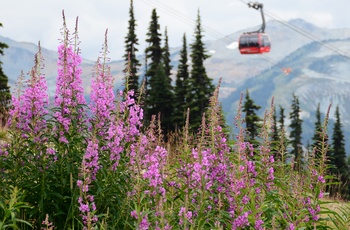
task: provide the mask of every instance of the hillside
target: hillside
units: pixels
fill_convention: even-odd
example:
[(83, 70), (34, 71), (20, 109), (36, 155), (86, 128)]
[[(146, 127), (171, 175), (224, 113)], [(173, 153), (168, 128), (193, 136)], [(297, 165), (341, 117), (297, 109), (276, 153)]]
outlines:
[[(249, 89), (252, 99), (258, 104), (262, 106), (261, 115), (269, 105), (272, 97), (275, 97), (275, 105), (285, 107), (287, 118), (293, 92), (299, 97), (304, 123), (304, 139), (305, 145), (313, 133), (314, 114), (318, 103), (321, 103), (321, 113), (325, 113), (330, 103), (332, 103), (331, 119), (334, 115), (335, 106), (339, 105), (346, 138), (350, 139), (350, 122), (350, 106), (347, 102), (350, 96), (347, 92), (350, 92), (350, 59), (340, 55), (332, 50), (332, 46), (350, 55), (350, 28), (338, 29), (327, 29), (318, 27), (301, 19), (289, 20), (288, 25), (274, 20), (268, 21), (266, 31), (272, 40), (272, 49), (269, 54), (259, 55), (240, 55), (236, 45), (239, 35), (246, 31), (251, 31), (256, 28), (248, 28), (214, 41), (206, 41), (207, 49), (211, 56), (205, 63), (208, 75), (213, 78), (215, 83), (222, 77), (220, 97), (228, 123), (232, 124), (240, 94)], [(21, 70), (28, 72), (33, 64), (33, 58), (38, 46), (34, 44), (14, 41), (0, 36), (0, 41), (8, 44), (10, 48), (5, 51), (5, 56), (1, 57), (4, 71), (9, 77), (10, 84), (12, 88)], [(48, 50), (43, 48), (43, 54), (45, 61), (45, 67), (43, 71), (47, 78), (50, 96), (54, 96), (56, 73), (57, 52)], [(86, 95), (90, 90), (90, 85), (94, 61), (83, 59), (83, 79)], [(112, 74), (116, 80), (116, 88), (121, 89), (124, 65), (124, 61), (111, 61)], [(175, 77), (179, 56), (179, 47), (175, 47), (170, 49), (173, 68), (172, 73)], [(321, 42), (317, 42), (294, 31), (290, 27), (300, 29)], [(282, 72), (283, 67), (291, 68), (291, 72), (288, 76)], [(139, 59), (143, 63), (145, 58), (141, 55)], [(188, 43), (192, 42), (192, 37), (188, 37)], [(142, 76), (144, 68), (142, 65), (140, 75)]]

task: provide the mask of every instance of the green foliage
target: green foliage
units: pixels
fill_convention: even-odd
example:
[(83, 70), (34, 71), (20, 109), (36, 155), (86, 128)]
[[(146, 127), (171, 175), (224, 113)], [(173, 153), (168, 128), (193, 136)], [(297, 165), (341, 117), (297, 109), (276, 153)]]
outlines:
[(246, 137), (246, 141), (253, 143), (255, 139), (258, 134), (258, 130), (261, 126), (259, 124), (260, 121), (262, 121), (260, 117), (258, 116), (256, 112), (262, 107), (257, 105), (256, 105), (249, 95), (249, 91), (247, 89), (245, 99), (242, 112), (245, 112), (245, 120), (247, 133)]
[(161, 40), (159, 31), (158, 17), (155, 8), (152, 12), (152, 16), (149, 28), (149, 32), (147, 34), (148, 38), (146, 40), (149, 45), (146, 49), (147, 58), (152, 59), (146, 74), (147, 82), (145, 96), (145, 121), (147, 125), (153, 115), (160, 116), (162, 127), (165, 135), (173, 129), (172, 121), (173, 105), (173, 89), (171, 84), (170, 71), (171, 69), (168, 42), (167, 31), (165, 31), (165, 44), (164, 48), (161, 48), (160, 43)]
[(171, 68), (172, 70), (169, 46), (169, 40), (167, 31), (167, 27), (165, 27), (164, 38), (164, 44), (162, 56), (164, 67), (164, 71), (166, 75), (168, 78), (169, 84), (171, 84), (172, 79), (170, 78), (171, 74)]
[(190, 114), (191, 128), (194, 132), (198, 129), (201, 123), (201, 119), (202, 115), (205, 111), (209, 104), (209, 99), (212, 94), (214, 90), (214, 86), (212, 82), (212, 79), (207, 76), (206, 70), (204, 66), (204, 61), (210, 56), (206, 52), (205, 46), (203, 42), (203, 33), (199, 11), (198, 10), (198, 14), (194, 34), (194, 42), (190, 45), (191, 49), (191, 54), (190, 54), (192, 66), (189, 80), (190, 90), (188, 99), (188, 104), (191, 109)]
[(327, 214), (328, 218), (325, 219), (333, 224), (332, 229), (336, 229), (341, 230), (350, 228), (350, 203), (338, 202), (324, 202), (325, 204), (325, 209), (323, 213)]
[[(152, 12), (151, 19), (148, 30), (146, 42), (150, 45), (145, 50), (146, 55), (146, 59), (151, 59), (151, 61), (147, 67), (147, 71), (145, 75), (146, 75), (147, 79), (151, 79), (157, 72), (158, 66), (162, 61), (162, 53), (163, 51), (161, 47), (161, 35), (159, 32), (160, 26), (158, 22), (158, 18), (157, 14), (156, 9), (153, 9)], [(150, 83), (147, 80), (147, 90)]]
[[(321, 133), (322, 127), (321, 120), (320, 105), (319, 103), (316, 112), (316, 116), (315, 129), (314, 134), (312, 140), (313, 141), (311, 146), (313, 150), (314, 152), (315, 150), (316, 157), (319, 157), (319, 150), (321, 149), (321, 145), (324, 144)], [(328, 141), (328, 137), (325, 141), (327, 143)]]
[[(342, 126), (341, 122), (340, 117), (339, 107), (337, 105), (335, 113), (336, 121), (333, 128), (332, 144), (332, 148), (330, 152), (330, 163), (333, 167), (330, 169), (332, 174), (336, 175), (340, 180), (341, 186), (340, 184), (340, 189), (339, 194), (345, 199), (350, 199), (349, 190), (350, 192), (349, 179), (350, 171), (348, 166), (346, 162), (346, 157), (345, 144), (344, 135), (342, 130)], [(335, 195), (334, 192), (332, 192), (332, 195)]]
[(139, 61), (136, 57), (136, 53), (138, 52), (137, 46), (139, 45), (137, 36), (135, 32), (136, 32), (136, 21), (134, 17), (133, 0), (130, 0), (130, 4), (129, 15), (130, 17), (129, 22), (128, 33), (126, 37), (125, 38), (125, 55), (124, 53), (125, 66), (130, 68), (130, 76), (126, 79), (125, 86), (125, 93), (129, 90), (134, 90), (135, 94), (136, 95), (139, 89), (139, 81), (138, 70), (140, 65)]
[(294, 167), (299, 170), (301, 170), (302, 166), (302, 155), (303, 153), (301, 140), (302, 130), (302, 120), (300, 117), (300, 112), (301, 112), (298, 98), (295, 94), (291, 95), (293, 96), (290, 115), (291, 124), (289, 126), (290, 130), (291, 128), (290, 135), (290, 142), (292, 146), (292, 149), (290, 153), (294, 156), (294, 160), (295, 164)]
[(25, 210), (32, 208), (27, 204), (29, 203), (24, 202), (25, 198), (22, 192), (16, 187), (11, 187), (6, 188), (6, 190), (2, 189), (0, 190), (2, 195), (0, 198), (0, 229), (24, 229), (27, 227), (33, 227), (30, 223), (24, 219), (22, 219), (26, 217), (24, 216)]
[(189, 108), (189, 103), (188, 105), (190, 88), (189, 81), (189, 73), (188, 69), (189, 67), (187, 63), (188, 62), (187, 49), (186, 35), (184, 33), (183, 38), (182, 48), (180, 51), (180, 58), (177, 72), (175, 85), (174, 92), (174, 108), (173, 121), (176, 125), (175, 129), (179, 130), (185, 125), (186, 113), (187, 108)]

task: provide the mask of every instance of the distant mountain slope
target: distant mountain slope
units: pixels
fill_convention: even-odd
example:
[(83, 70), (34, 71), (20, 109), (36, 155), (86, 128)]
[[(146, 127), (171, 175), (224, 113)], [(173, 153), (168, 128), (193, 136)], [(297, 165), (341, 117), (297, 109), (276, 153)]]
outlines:
[[(233, 120), (234, 115), (237, 107), (240, 94), (248, 89), (251, 97), (257, 104), (262, 106), (261, 115), (270, 104), (273, 96), (276, 107), (283, 106), (286, 110), (286, 117), (288, 118), (293, 93), (298, 96), (302, 112), (301, 116), (304, 121), (303, 126), (304, 144), (307, 144), (313, 134), (314, 130), (315, 114), (318, 102), (320, 103), (321, 113), (325, 114), (329, 105), (332, 105), (330, 118), (334, 119), (335, 106), (339, 106), (342, 121), (347, 140), (350, 136), (350, 79), (350, 57), (345, 57), (335, 53), (324, 46), (324, 44), (337, 48), (345, 53), (350, 54), (350, 38), (346, 39), (341, 39), (325, 40), (322, 44), (315, 42), (305, 45), (295, 51), (280, 61), (278, 65), (283, 66), (288, 65), (292, 71), (289, 75), (285, 75), (278, 66), (267, 69), (246, 81), (237, 88), (237, 90), (222, 100), (223, 108), (227, 115), (228, 121)], [(331, 125), (329, 131), (333, 131)], [(346, 149), (349, 149), (349, 144)]]

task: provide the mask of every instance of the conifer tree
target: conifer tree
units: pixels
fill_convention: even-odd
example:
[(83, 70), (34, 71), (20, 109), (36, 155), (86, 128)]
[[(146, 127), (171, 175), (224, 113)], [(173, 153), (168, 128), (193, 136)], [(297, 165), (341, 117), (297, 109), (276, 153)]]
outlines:
[(163, 50), (161, 47), (161, 35), (158, 30), (160, 29), (158, 22), (158, 17), (155, 9), (153, 9), (148, 34), (147, 32), (148, 39), (147, 37), (146, 42), (150, 45), (145, 49), (147, 59), (150, 59), (146, 74), (146, 90), (145, 105), (144, 109), (145, 113), (145, 122), (150, 121), (152, 115), (156, 115), (160, 114), (160, 119), (164, 133), (165, 134), (172, 129), (172, 122), (171, 122), (173, 107), (173, 95), (171, 82), (170, 78), (165, 71), (163, 55)]
[(190, 110), (190, 122), (192, 130), (196, 131), (201, 124), (202, 116), (209, 104), (209, 99), (213, 92), (215, 88), (212, 82), (212, 79), (207, 76), (206, 70), (204, 66), (204, 61), (210, 56), (206, 54), (205, 46), (202, 40), (203, 38), (200, 14), (198, 10), (198, 13), (194, 35), (194, 42), (190, 45), (191, 49), (191, 55), (192, 67), (190, 77), (190, 83), (191, 87), (189, 100)]
[(164, 68), (165, 73), (168, 78), (169, 83), (171, 84), (172, 79), (171, 78), (171, 70), (173, 66), (171, 65), (170, 52), (168, 41), (169, 40), (168, 38), (167, 27), (165, 27), (164, 40), (163, 54), (162, 55), (163, 60)]
[[(0, 60), (0, 126), (4, 126), (6, 123), (6, 115), (11, 102), (11, 99), (10, 88), (8, 85), (8, 78), (5, 74), (2, 69), (2, 64), (3, 64)], [(3, 43), (0, 42), (0, 55), (4, 55), (4, 49), (8, 48), (7, 44)], [(2, 27), (2, 25), (0, 22), (0, 27)]]
[(256, 105), (249, 95), (249, 91), (247, 89), (246, 91), (246, 95), (245, 100), (242, 111), (245, 112), (245, 120), (247, 133), (246, 140), (252, 143), (254, 143), (255, 138), (258, 134), (258, 129), (262, 126), (258, 123), (262, 120), (261, 119), (257, 114), (256, 112), (262, 107), (257, 105)]
[(172, 130), (173, 130), (172, 116), (173, 108), (173, 94), (171, 90), (171, 86), (168, 81), (163, 65), (158, 65), (154, 76), (150, 79), (152, 87), (152, 93), (148, 95), (148, 114), (155, 115), (160, 115), (161, 126), (164, 136)]
[(274, 106), (273, 115), (273, 124), (272, 129), (273, 127), (272, 139), (274, 142), (278, 142), (279, 140), (278, 127), (277, 120), (277, 116), (276, 109)]
[(282, 106), (278, 107), (280, 108), (279, 119), (278, 121), (280, 125), (279, 128), (280, 131), (285, 130), (285, 126), (284, 122), (285, 116), (284, 112), (285, 110)]
[(315, 155), (316, 157), (320, 157), (321, 152), (322, 141), (323, 143), (322, 132), (321, 116), (320, 109), (320, 104), (318, 104), (316, 112), (315, 130), (314, 133), (312, 140), (313, 142), (311, 146), (315, 151)]
[(348, 167), (347, 169), (346, 159), (345, 142), (344, 135), (342, 130), (342, 126), (340, 118), (339, 108), (337, 105), (335, 114), (336, 120), (336, 121), (333, 128), (332, 145), (331, 156), (331, 163), (334, 167), (331, 171), (335, 174), (340, 174), (344, 176), (348, 173)]
[(163, 51), (161, 47), (161, 33), (159, 32), (160, 28), (160, 26), (158, 22), (158, 18), (157, 14), (156, 9), (153, 9), (151, 19), (149, 26), (149, 29), (147, 33), (147, 37), (146, 42), (149, 44), (145, 51), (147, 60), (151, 59), (149, 63), (149, 61), (147, 61), (148, 63), (146, 75), (147, 78), (150, 79), (155, 75), (158, 68), (158, 65), (161, 63), (162, 59), (162, 53)]
[(161, 36), (159, 31), (160, 27), (158, 22), (158, 18), (157, 13), (155, 8), (152, 11), (151, 19), (148, 30), (147, 34), (146, 42), (148, 43), (148, 47), (145, 50), (146, 71), (145, 76), (146, 83), (144, 107), (144, 115), (145, 119), (144, 120), (147, 124), (151, 119), (151, 115), (157, 115), (158, 111), (155, 111), (154, 101), (152, 100), (157, 92), (154, 91), (154, 85), (157, 81), (153, 78), (156, 74), (158, 69), (160, 69), (159, 65), (161, 64), (162, 60)]
[(182, 50), (181, 48), (180, 52), (180, 56), (178, 68), (176, 78), (174, 93), (174, 112), (173, 119), (174, 123), (177, 127), (175, 128), (180, 128), (184, 126), (185, 122), (186, 111), (189, 107), (188, 102), (189, 92), (190, 92), (188, 64), (187, 65), (188, 59), (186, 35), (184, 33), (183, 38)]
[(130, 0), (130, 6), (129, 15), (130, 17), (129, 22), (128, 33), (126, 37), (125, 38), (125, 55), (124, 53), (125, 66), (130, 69), (131, 74), (128, 79), (126, 79), (125, 85), (125, 89), (128, 90), (134, 90), (135, 94), (136, 95), (139, 89), (139, 78), (138, 73), (137, 73), (140, 65), (139, 61), (136, 57), (136, 53), (138, 52), (137, 46), (139, 45), (137, 36), (135, 32), (136, 30), (136, 21), (134, 17), (133, 2), (133, 0)]
[(301, 138), (302, 132), (302, 120), (300, 117), (300, 112), (301, 112), (298, 98), (294, 93), (292, 103), (290, 115), (291, 124), (289, 126), (290, 130), (291, 128), (290, 137), (290, 141), (292, 145), (292, 148), (291, 153), (294, 157), (294, 169), (299, 170), (301, 170), (302, 164), (301, 166), (302, 160), (302, 147)]

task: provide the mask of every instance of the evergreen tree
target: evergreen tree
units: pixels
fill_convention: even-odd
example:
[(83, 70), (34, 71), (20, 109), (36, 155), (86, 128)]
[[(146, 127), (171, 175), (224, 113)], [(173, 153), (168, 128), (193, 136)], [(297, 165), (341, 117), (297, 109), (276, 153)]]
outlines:
[(200, 15), (198, 10), (198, 13), (194, 35), (194, 42), (190, 45), (191, 49), (191, 55), (192, 67), (190, 77), (190, 83), (191, 87), (189, 99), (190, 110), (190, 120), (191, 128), (193, 131), (197, 130), (201, 123), (202, 116), (209, 104), (209, 99), (215, 89), (211, 78), (208, 77), (204, 65), (204, 61), (210, 56), (206, 54), (205, 46), (202, 40), (203, 39)]
[(336, 121), (334, 125), (333, 131), (332, 142), (331, 159), (331, 163), (334, 167), (331, 171), (335, 174), (339, 174), (345, 176), (348, 172), (348, 168), (346, 162), (346, 157), (345, 144), (344, 135), (342, 129), (342, 125), (340, 119), (339, 107), (337, 105), (335, 114), (336, 118)]
[[(147, 34), (148, 38), (147, 37), (146, 41), (148, 44), (148, 46), (145, 51), (146, 55), (146, 59), (151, 59), (150, 64), (149, 62), (147, 68), (146, 77), (149, 79), (153, 77), (156, 74), (158, 67), (159, 69), (158, 65), (161, 64), (162, 60), (162, 53), (163, 51), (161, 47), (161, 35), (159, 32), (160, 26), (158, 22), (158, 18), (157, 13), (155, 8), (152, 12), (151, 21), (149, 26), (149, 30)], [(149, 83), (148, 81), (147, 84)]]
[(190, 90), (189, 79), (189, 73), (188, 69), (189, 67), (187, 63), (188, 61), (186, 34), (183, 34), (183, 43), (182, 48), (180, 51), (180, 56), (178, 68), (176, 78), (174, 93), (174, 111), (173, 120), (175, 125), (179, 128), (183, 127), (185, 125), (186, 113), (187, 108), (189, 108), (188, 99)]
[(146, 80), (145, 91), (144, 120), (147, 124), (151, 119), (151, 115), (157, 115), (158, 111), (154, 111), (154, 103), (152, 100), (157, 92), (155, 92), (153, 83), (154, 85), (157, 81), (153, 78), (157, 74), (157, 70), (161, 68), (157, 65), (160, 65), (162, 60), (161, 36), (159, 31), (160, 27), (158, 22), (158, 18), (157, 14), (156, 9), (152, 10), (151, 20), (149, 25), (149, 29), (148, 29), (146, 42), (148, 43), (148, 47), (145, 50), (145, 55), (146, 67), (145, 80)]
[(320, 105), (319, 103), (316, 111), (316, 115), (315, 130), (312, 140), (313, 142), (311, 146), (314, 151), (315, 149), (315, 156), (319, 158), (321, 153), (320, 151), (321, 151), (323, 139), (322, 134), (321, 114), (320, 111)]
[[(284, 113), (285, 109), (281, 106), (280, 105), (279, 119), (278, 121), (279, 125), (280, 125), (278, 130), (280, 138), (280, 142), (283, 146), (283, 149), (281, 149), (282, 151), (286, 149), (288, 144), (288, 140), (286, 132), (286, 128), (284, 123), (285, 119), (285, 115)], [(284, 155), (284, 152), (279, 152), (280, 158), (283, 153)], [(281, 148), (282, 146), (281, 146), (279, 147)]]
[(279, 119), (278, 121), (280, 125), (279, 129), (280, 133), (283, 129), (285, 132), (285, 126), (284, 122), (285, 120), (285, 116), (284, 112), (285, 110), (281, 105), (280, 107), (280, 112)]
[(272, 128), (273, 128), (272, 138), (273, 142), (278, 142), (279, 140), (278, 128), (277, 119), (277, 115), (276, 108), (274, 107), (273, 120), (273, 124)]
[[(173, 99), (174, 99), (172, 82), (171, 75), (171, 70), (173, 66), (171, 64), (170, 51), (168, 41), (169, 40), (167, 31), (167, 27), (165, 27), (164, 38), (164, 46), (162, 50), (162, 59), (164, 74), (166, 76), (162, 76), (162, 81), (164, 77), (165, 82), (161, 84), (164, 88), (162, 89), (161, 87), (162, 93), (160, 96), (164, 97), (161, 102), (162, 104), (162, 112), (161, 110), (162, 118), (162, 127), (165, 132), (165, 134), (170, 131), (174, 129), (173, 118), (174, 107), (174, 103)], [(161, 74), (163, 73), (158, 73)]]
[(136, 22), (134, 16), (133, 4), (133, 0), (130, 0), (130, 6), (129, 15), (130, 17), (129, 22), (128, 33), (126, 37), (125, 38), (125, 55), (124, 53), (125, 67), (130, 68), (131, 76), (130, 75), (128, 79), (126, 79), (125, 85), (125, 89), (128, 90), (134, 90), (135, 94), (136, 95), (139, 89), (139, 77), (137, 73), (140, 65), (139, 61), (136, 57), (136, 53), (138, 52), (137, 45), (139, 45), (137, 36), (135, 32), (136, 30)]
[[(0, 126), (4, 126), (6, 123), (7, 117), (7, 112), (11, 102), (10, 86), (9, 88), (8, 84), (8, 78), (5, 74), (2, 69), (2, 64), (3, 64), (0, 60)], [(8, 48), (7, 44), (3, 43), (0, 42), (0, 55), (4, 55), (4, 49)], [(2, 25), (0, 22), (0, 27), (2, 27)]]
[(262, 107), (257, 105), (256, 105), (249, 95), (249, 91), (247, 89), (246, 91), (246, 95), (245, 100), (242, 111), (245, 112), (245, 119), (247, 135), (246, 136), (246, 141), (248, 141), (254, 144), (255, 138), (258, 134), (258, 129), (262, 126), (258, 123), (263, 120), (255, 113)]
[(294, 156), (294, 160), (295, 164), (294, 165), (294, 169), (301, 170), (302, 156), (302, 145), (301, 141), (302, 129), (302, 118), (301, 120), (300, 115), (301, 109), (300, 111), (299, 101), (298, 97), (294, 94), (293, 93), (293, 97), (290, 115), (291, 124), (289, 126), (291, 130), (290, 135), (291, 142), (292, 146), (291, 154)]
[(144, 109), (145, 113), (145, 120), (146, 122), (150, 121), (152, 115), (156, 115), (160, 114), (160, 119), (164, 133), (167, 134), (172, 128), (172, 122), (171, 122), (173, 107), (173, 95), (171, 82), (170, 78), (165, 71), (163, 55), (163, 50), (161, 47), (161, 34), (157, 31), (161, 28), (158, 23), (158, 17), (155, 9), (153, 9), (152, 14), (149, 30), (147, 34), (148, 38), (146, 40), (149, 45), (145, 50), (146, 54), (146, 58), (151, 60), (147, 69), (146, 76), (147, 81), (146, 86), (146, 90), (145, 105)]
[(152, 86), (151, 90), (152, 94), (148, 94), (148, 105), (147, 103), (149, 114), (154, 115), (160, 115), (161, 127), (165, 136), (169, 131), (173, 130), (172, 116), (173, 108), (173, 95), (171, 90), (171, 86), (168, 81), (163, 65), (157, 65), (158, 69), (156, 71), (154, 76), (150, 79), (150, 83)]
[(165, 73), (168, 78), (169, 83), (171, 84), (172, 79), (171, 78), (171, 70), (173, 66), (171, 64), (170, 53), (168, 41), (167, 27), (165, 28), (164, 39), (164, 44), (162, 57), (163, 59), (164, 69)]

